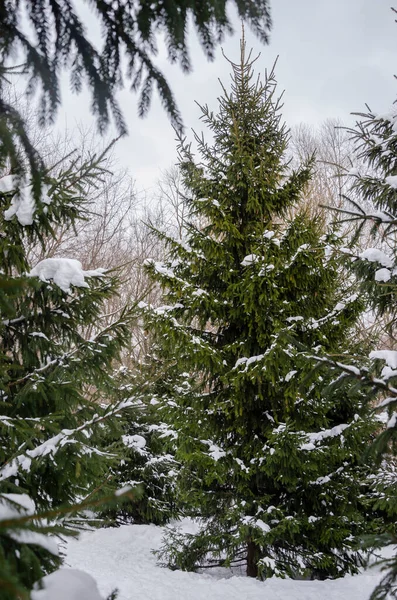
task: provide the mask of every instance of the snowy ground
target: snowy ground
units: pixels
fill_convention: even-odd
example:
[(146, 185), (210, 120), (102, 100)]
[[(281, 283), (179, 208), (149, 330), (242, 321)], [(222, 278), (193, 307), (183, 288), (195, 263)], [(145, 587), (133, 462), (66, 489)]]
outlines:
[(263, 582), (234, 575), (225, 569), (219, 569), (214, 573), (199, 574), (173, 571), (157, 566), (155, 557), (151, 551), (160, 548), (163, 530), (153, 525), (128, 525), (117, 528), (102, 529), (83, 533), (79, 540), (68, 541), (65, 567), (84, 570), (97, 580), (100, 592), (105, 596), (115, 588), (119, 589), (118, 600), (289, 600), (366, 600), (380, 578), (379, 570), (375, 568), (355, 577), (348, 576), (342, 579), (330, 581), (298, 581), (274, 579)]

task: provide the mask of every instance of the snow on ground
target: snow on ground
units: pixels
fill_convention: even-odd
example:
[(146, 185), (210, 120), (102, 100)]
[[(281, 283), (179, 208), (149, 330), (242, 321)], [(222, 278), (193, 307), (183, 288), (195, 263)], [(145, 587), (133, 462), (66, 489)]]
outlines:
[(323, 581), (303, 581), (283, 580), (274, 578), (264, 582), (234, 575), (228, 569), (219, 569), (201, 574), (173, 571), (158, 566), (151, 550), (160, 548), (164, 529), (151, 525), (126, 525), (118, 528), (109, 528), (92, 531), (83, 532), (79, 540), (68, 540), (65, 567), (84, 570), (96, 579), (101, 594), (105, 597), (115, 588), (119, 589), (118, 600), (289, 600), (341, 600), (347, 598), (351, 600), (366, 600), (380, 578), (379, 569), (375, 567), (364, 573), (354, 577), (348, 576), (342, 579)]
[(79, 570), (71, 569), (60, 569), (46, 576), (39, 582), (35, 584), (34, 589), (31, 593), (31, 600), (102, 600), (95, 581), (91, 576), (86, 573)]

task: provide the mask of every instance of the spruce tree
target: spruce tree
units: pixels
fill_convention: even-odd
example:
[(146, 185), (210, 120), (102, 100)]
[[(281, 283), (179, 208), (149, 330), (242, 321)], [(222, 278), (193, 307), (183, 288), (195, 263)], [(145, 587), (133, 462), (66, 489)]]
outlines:
[[(375, 349), (368, 353), (361, 351), (356, 353), (347, 361), (340, 357), (337, 361), (332, 357), (323, 356), (322, 360), (328, 363), (333, 372), (340, 373), (339, 381), (353, 379), (358, 387), (363, 390), (380, 419), (377, 435), (371, 448), (371, 453), (379, 463), (378, 475), (370, 478), (372, 492), (368, 499), (373, 511), (378, 511), (382, 516), (376, 538), (370, 538), (370, 543), (376, 542), (379, 546), (396, 543), (397, 487), (396, 455), (397, 441), (397, 353), (395, 346), (397, 323), (396, 300), (397, 252), (396, 237), (397, 209), (397, 111), (394, 105), (388, 113), (380, 114), (373, 112), (359, 113), (355, 128), (349, 130), (356, 150), (353, 158), (358, 165), (348, 174), (352, 179), (350, 191), (345, 199), (350, 202), (350, 208), (339, 210), (341, 221), (355, 224), (355, 236), (349, 249), (343, 249), (346, 265), (360, 281), (360, 294), (368, 299), (370, 310), (368, 321), (377, 323), (382, 333)], [(371, 597), (375, 600), (397, 597), (397, 555), (384, 561), (385, 576)]]
[(364, 469), (358, 461), (372, 431), (363, 392), (356, 392), (349, 383), (326, 397), (323, 391), (330, 382), (329, 370), (320, 367), (315, 373), (304, 358), (305, 351), (350, 352), (354, 343), (352, 329), (363, 307), (350, 278), (344, 278), (336, 258), (329, 254), (329, 242), (338, 238), (335, 233), (324, 234), (321, 217), (311, 220), (297, 208), (311, 174), (312, 161), (291, 172), (285, 157), (289, 134), (281, 119), (274, 70), (267, 74), (263, 83), (254, 77), (252, 55), (246, 56), (244, 39), (241, 44), (241, 62), (232, 66), (231, 93), (223, 87), (217, 114), (202, 106), (202, 118), (214, 137), (211, 143), (196, 135), (199, 159), (195, 159), (190, 145), (181, 139), (180, 160), (190, 216), (183, 243), (159, 233), (168, 243), (169, 257), (164, 263), (149, 261), (147, 269), (164, 290), (164, 307), (143, 307), (147, 328), (155, 333), (157, 360), (171, 363), (175, 383), (164, 394), (163, 406), (177, 435), (177, 458), (181, 464), (178, 487), (185, 513), (202, 518), (202, 526), (196, 535), (180, 535), (172, 530), (163, 554), (173, 568), (194, 569), (204, 564), (245, 565), (249, 576), (336, 577), (355, 570), (361, 558), (353, 549), (355, 536), (365, 528), (365, 512), (360, 502)]
[[(104, 301), (117, 292), (119, 284), (116, 274), (101, 270), (85, 271), (79, 262), (70, 258), (47, 258), (34, 265), (29, 264), (27, 249), (30, 244), (41, 244), (45, 253), (47, 240), (52, 238), (57, 225), (73, 226), (78, 218), (88, 218), (90, 207), (85, 204), (85, 189), (88, 184), (99, 185), (102, 171), (101, 157), (93, 157), (76, 168), (80, 161), (72, 159), (54, 178), (47, 171), (39, 200), (34, 196), (32, 180), (7, 173), (5, 163), (0, 177), (0, 311), (0, 595), (3, 600), (27, 599), (34, 582), (58, 566), (60, 559), (52, 534), (76, 532), (72, 517), (80, 509), (79, 525), (83, 522), (83, 509), (93, 507), (99, 502), (98, 495), (115, 455), (105, 448), (106, 438), (119, 430), (118, 416), (132, 403), (125, 399), (111, 403), (115, 383), (112, 377), (112, 365), (123, 346), (128, 343), (132, 311), (127, 309), (107, 327), (101, 327)], [(84, 335), (85, 327), (94, 327), (94, 334), (88, 338)]]
[(141, 489), (139, 500), (134, 496), (133, 501), (110, 505), (100, 513), (107, 521), (114, 525), (129, 523), (141, 524), (148, 523), (163, 525), (178, 515), (175, 500), (175, 482), (178, 465), (175, 459), (173, 443), (174, 435), (161, 419), (161, 405), (156, 383), (159, 373), (147, 368), (143, 365), (135, 366), (132, 370), (122, 366), (114, 376), (114, 382), (119, 402), (127, 401), (131, 403), (133, 414), (126, 415), (119, 424), (122, 432), (117, 431), (108, 441), (108, 450), (117, 454), (120, 458), (118, 462), (110, 467), (108, 474), (110, 489), (123, 489), (127, 487), (133, 488), (139, 485)]

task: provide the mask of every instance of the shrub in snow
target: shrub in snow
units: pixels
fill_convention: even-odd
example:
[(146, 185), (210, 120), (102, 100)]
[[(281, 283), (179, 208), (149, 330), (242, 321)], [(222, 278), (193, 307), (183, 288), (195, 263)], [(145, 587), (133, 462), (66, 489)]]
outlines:
[[(215, 137), (212, 145), (197, 137), (201, 161), (198, 165), (183, 140), (179, 149), (189, 217), (184, 244), (168, 237), (169, 257), (164, 263), (148, 262), (147, 267), (154, 280), (162, 285), (165, 295), (162, 308), (142, 307), (148, 329), (155, 333), (154, 355), (165, 369), (162, 408), (177, 436), (177, 459), (182, 463), (178, 479), (179, 500), (185, 512), (201, 518), (200, 532), (187, 535), (171, 529), (162, 557), (175, 568), (194, 569), (204, 564), (245, 565), (249, 576), (336, 577), (356, 570), (362, 558), (355, 548), (356, 536), (366, 530), (369, 515), (362, 501), (367, 467), (359, 462), (373, 429), (363, 392), (356, 391), (351, 381), (338, 391), (331, 387), (333, 377), (325, 365), (313, 370), (304, 353), (352, 352), (356, 344), (354, 326), (364, 304), (328, 246), (338, 238), (332, 232), (324, 233), (321, 217), (309, 219), (297, 204), (311, 175), (312, 161), (290, 173), (285, 155), (289, 133), (281, 122), (273, 70), (263, 84), (254, 78), (251, 59), (246, 57), (243, 43), (240, 64), (233, 64), (232, 92), (223, 91), (217, 115), (202, 106), (203, 119)], [(296, 217), (287, 219), (291, 208)]]

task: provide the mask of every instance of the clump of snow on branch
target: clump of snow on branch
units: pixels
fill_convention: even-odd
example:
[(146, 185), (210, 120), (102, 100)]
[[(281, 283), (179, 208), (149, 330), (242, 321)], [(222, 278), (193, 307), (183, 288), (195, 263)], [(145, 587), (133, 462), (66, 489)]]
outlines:
[(395, 189), (397, 189), (397, 177), (396, 175), (393, 175), (385, 177), (385, 180), (386, 184)]
[(378, 269), (375, 273), (375, 281), (380, 282), (388, 282), (390, 279), (392, 274), (390, 270), (386, 268), (380, 268), (382, 269)]
[[(104, 417), (96, 415), (75, 429), (64, 429), (56, 435), (46, 440), (31, 450), (26, 450), (26, 454), (21, 454), (17, 456), (11, 461), (3, 465), (0, 469), (0, 481), (16, 476), (20, 469), (27, 472), (31, 471), (31, 466), (32, 460), (39, 460), (43, 457), (48, 456), (54, 457), (57, 453), (59, 449), (71, 443), (75, 443), (75, 435), (80, 432), (88, 430), (94, 425), (103, 421)], [(133, 405), (133, 399), (128, 399), (120, 402), (114, 406), (106, 413), (105, 417), (108, 418)], [(99, 454), (104, 456), (108, 454), (90, 446), (79, 443), (80, 451), (89, 454)]]
[(260, 259), (259, 255), (251, 254), (245, 257), (241, 263), (242, 266), (249, 266), (259, 261)]
[(379, 249), (375, 248), (368, 248), (362, 252), (359, 256), (359, 258), (368, 260), (370, 262), (376, 262), (380, 263), (384, 267), (389, 268), (393, 266), (393, 261), (386, 253)]
[[(10, 206), (4, 213), (4, 217), (6, 221), (10, 221), (15, 216), (21, 225), (25, 226), (33, 224), (34, 216), (36, 209), (36, 203), (33, 194), (32, 185), (25, 180), (20, 180), (14, 175), (6, 175), (0, 179), (0, 193), (14, 193)], [(42, 186), (41, 195), (41, 202), (47, 205), (51, 203), (51, 199), (48, 194), (48, 186)]]
[(222, 458), (226, 456), (226, 452), (220, 448), (220, 447), (209, 440), (201, 440), (203, 444), (204, 444), (208, 445), (209, 449), (208, 455), (215, 461), (217, 461), (221, 458)]
[(0, 521), (16, 518), (22, 514), (29, 515), (34, 513), (35, 509), (35, 505), (32, 499), (26, 494), (4, 493), (0, 495)]
[(88, 277), (102, 277), (106, 271), (105, 269), (100, 269), (84, 271), (81, 262), (75, 259), (65, 258), (48, 258), (41, 261), (30, 271), (29, 276), (36, 277), (45, 282), (52, 281), (66, 293), (71, 293), (71, 286), (83, 288), (89, 287), (85, 279)]
[(393, 369), (397, 369), (397, 351), (393, 350), (375, 350), (370, 353), (369, 357), (372, 359), (380, 359), (385, 361), (387, 365)]
[(144, 437), (136, 434), (137, 435), (124, 435), (122, 436), (122, 440), (125, 446), (131, 448), (135, 449), (138, 453), (142, 454), (144, 453), (143, 451), (146, 446), (146, 441)]
[[(0, 495), (0, 521), (13, 520), (25, 517), (34, 514), (36, 509), (34, 501), (26, 494), (7, 493)], [(43, 548), (55, 556), (59, 555), (58, 545), (53, 538), (45, 534), (23, 528), (19, 529), (12, 527), (7, 532), (7, 536), (15, 541), (25, 544), (32, 544)]]

